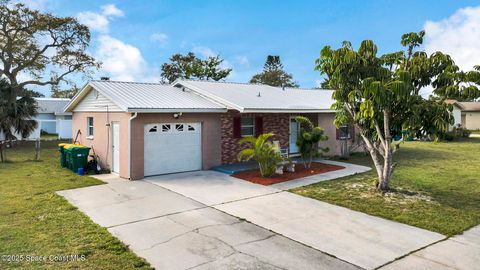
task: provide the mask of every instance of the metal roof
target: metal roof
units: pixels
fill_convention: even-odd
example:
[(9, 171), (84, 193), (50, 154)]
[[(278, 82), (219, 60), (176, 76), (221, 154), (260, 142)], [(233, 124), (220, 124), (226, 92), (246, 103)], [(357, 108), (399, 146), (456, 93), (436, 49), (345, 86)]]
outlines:
[(170, 85), (155, 83), (148, 83), (105, 81), (90, 81), (72, 100), (66, 107), (65, 111), (71, 112), (75, 107), (88, 93), (92, 89), (96, 90), (114, 103), (124, 111), (129, 112), (170, 112), (174, 111), (193, 112), (222, 112), (228, 109), (233, 109), (243, 112), (290, 112), (294, 113), (309, 112), (332, 112), (331, 106), (334, 102), (332, 98), (332, 90), (280, 88), (266, 85), (201, 81), (179, 80)]
[(64, 114), (64, 108), (70, 101), (70, 99), (64, 98), (35, 98), (38, 108), (38, 113), (52, 113), (56, 115), (60, 115)]
[(205, 81), (179, 80), (173, 84), (194, 90), (206, 97), (210, 98), (224, 104), (230, 109), (235, 109), (241, 112), (332, 112), (331, 107), (334, 102), (332, 98), (333, 90), (307, 89), (281, 88), (258, 84), (230, 83)]
[(212, 111), (226, 111), (226, 107), (206, 98), (202, 97), (195, 92), (188, 90), (182, 91), (182, 89), (176, 88), (171, 85), (167, 85), (158, 83), (143, 83), (129, 82), (107, 81), (99, 80), (101, 81), (90, 81), (65, 109), (67, 111), (71, 111), (75, 106), (87, 93), (92, 88), (98, 91), (109, 99), (125, 111), (132, 112), (165, 112), (178, 110), (187, 111), (209, 112)]

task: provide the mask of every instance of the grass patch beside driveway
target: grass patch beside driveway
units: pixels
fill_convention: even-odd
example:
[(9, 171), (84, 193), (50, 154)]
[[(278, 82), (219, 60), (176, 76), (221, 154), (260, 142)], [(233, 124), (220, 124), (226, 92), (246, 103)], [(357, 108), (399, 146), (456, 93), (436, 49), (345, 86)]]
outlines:
[[(394, 159), (398, 164), (391, 183), (393, 191), (384, 195), (377, 193), (373, 188), (376, 177), (375, 170), (357, 175), (319, 183), (290, 190), (291, 192), (374, 215), (448, 235), (454, 235), (480, 223), (480, 139), (469, 139), (464, 141), (443, 143), (421, 142), (407, 142), (401, 145), (400, 151), (396, 153)], [(372, 167), (370, 156), (355, 155), (348, 162)]]
[[(34, 153), (32, 144), (9, 149), (7, 155), (10, 161), (0, 165), (0, 256), (0, 269), (16, 268), (31, 269), (150, 269), (149, 265), (142, 259), (138, 257), (116, 238), (109, 234), (107, 230), (95, 224), (91, 220), (61, 197), (55, 191), (102, 184), (102, 182), (90, 177), (80, 177), (68, 170), (60, 168), (58, 160), (59, 156), (56, 146), (58, 142), (42, 142), (41, 161), (32, 161)], [(48, 255), (85, 255), (85, 261), (54, 262), (49, 260)], [(46, 261), (32, 262), (26, 262), (26, 255), (39, 256), (47, 256)], [(20, 262), (8, 262), (9, 255), (23, 255), (23, 258), (17, 258)]]

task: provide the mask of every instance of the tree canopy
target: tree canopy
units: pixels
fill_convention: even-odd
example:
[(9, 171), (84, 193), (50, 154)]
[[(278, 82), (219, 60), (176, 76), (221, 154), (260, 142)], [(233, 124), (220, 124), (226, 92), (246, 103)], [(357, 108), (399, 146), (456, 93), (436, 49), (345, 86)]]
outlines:
[(336, 102), (333, 107), (337, 111), (335, 122), (337, 126), (353, 123), (358, 130), (371, 156), (378, 174), (377, 188), (384, 191), (389, 189), (389, 183), (394, 170), (392, 139), (393, 135), (401, 135), (402, 130), (407, 130), (419, 136), (437, 135), (448, 130), (449, 125), (454, 122), (451, 113), (452, 107), (437, 99), (423, 99), (419, 92), (422, 88), (432, 84), (435, 93), (439, 93), (444, 89), (448, 89), (456, 94), (472, 93), (461, 85), (456, 83), (452, 80), (444, 80), (453, 70), (457, 69), (451, 57), (441, 52), (437, 52), (429, 56), (425, 52), (415, 50), (423, 43), (424, 32), (410, 33), (402, 35), (401, 44), (406, 48), (402, 51), (377, 56), (377, 47), (372, 40), (364, 40), (356, 51), (350, 42), (344, 42), (340, 48), (336, 49), (326, 46), (321, 50), (320, 56), (316, 62), (316, 69), (327, 76), (326, 85), (334, 90), (333, 97)]
[(255, 83), (266, 84), (271, 86), (280, 87), (291, 87), (296, 88), (300, 86), (293, 80), (293, 76), (285, 71), (282, 62), (281, 64), (280, 56), (276, 56), (268, 55), (262, 72), (254, 75), (253, 76), (250, 81), (250, 83)]
[(54, 85), (51, 89), (51, 97), (56, 98), (73, 98), (80, 90), (78, 87), (74, 86), (72, 86), (71, 88), (63, 89), (62, 91), (58, 85)]
[[(31, 85), (56, 85), (66, 80), (68, 75), (77, 72), (85, 73), (99, 66), (95, 61), (86, 51), (90, 41), (90, 32), (87, 26), (80, 24), (74, 17), (57, 17), (49, 13), (41, 13), (36, 10), (32, 10), (20, 3), (12, 5), (4, 1), (0, 6), (0, 76), (6, 78), (10, 84), (14, 92)], [(19, 75), (23, 74), (31, 78), (19, 82)], [(17, 95), (13, 94), (11, 103)], [(50, 75), (45, 76), (47, 70)]]
[(36, 113), (37, 107), (32, 95), (39, 94), (25, 89), (29, 86), (44, 86), (48, 85), (55, 86), (63, 81), (67, 81), (67, 75), (79, 72), (87, 75), (92, 69), (100, 66), (95, 61), (86, 51), (90, 41), (90, 33), (87, 26), (80, 24), (74, 17), (57, 17), (49, 13), (42, 13), (36, 10), (32, 10), (20, 3), (12, 4), (7, 1), (0, 1), (0, 76), (2, 80), (0, 84), (1, 89), (0, 116), (0, 130), (4, 133), (6, 141), (16, 139), (17, 134), (24, 138), (36, 128), (37, 124), (32, 118)]
[(187, 79), (210, 80), (218, 81), (224, 79), (231, 73), (232, 69), (230, 68), (222, 68), (221, 65), (224, 61), (219, 55), (215, 56), (210, 56), (204, 60), (199, 58), (192, 52), (190, 52), (185, 55), (179, 54), (175, 54), (170, 57), (170, 63), (164, 63), (161, 68), (162, 70), (161, 75), (162, 81), (170, 83), (174, 82), (177, 79)]

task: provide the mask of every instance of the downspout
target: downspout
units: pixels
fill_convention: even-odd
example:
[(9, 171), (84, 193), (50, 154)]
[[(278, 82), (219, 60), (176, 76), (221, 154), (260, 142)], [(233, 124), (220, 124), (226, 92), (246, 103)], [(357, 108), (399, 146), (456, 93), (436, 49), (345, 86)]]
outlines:
[(131, 148), (132, 150), (131, 143), (131, 133), (132, 135), (131, 128), (131, 123), (138, 115), (138, 113), (136, 112), (129, 118), (128, 127), (128, 176), (131, 181), (131, 174), (132, 165), (131, 163), (132, 157)]

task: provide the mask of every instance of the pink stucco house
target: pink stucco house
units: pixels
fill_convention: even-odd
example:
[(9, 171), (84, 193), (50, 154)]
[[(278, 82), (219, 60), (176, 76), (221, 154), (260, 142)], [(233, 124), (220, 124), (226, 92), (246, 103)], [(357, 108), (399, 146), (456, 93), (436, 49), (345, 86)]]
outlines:
[(66, 107), (64, 111), (72, 113), (72, 133), (79, 143), (92, 147), (100, 159), (101, 165), (117, 173), (122, 177), (134, 180), (153, 175), (208, 169), (214, 166), (236, 162), (236, 155), (240, 149), (237, 141), (244, 136), (253, 136), (266, 132), (274, 133), (282, 148), (287, 149), (291, 156), (299, 152), (295, 143), (298, 135), (299, 126), (294, 117), (300, 115), (307, 116), (324, 129), (329, 137), (328, 141), (321, 143), (330, 148), (329, 155), (338, 155), (340, 151), (338, 132), (333, 123), (335, 112), (329, 108), (333, 103), (331, 90), (284, 89), (265, 85), (179, 80), (170, 85), (165, 84), (106, 81), (89, 81)]

